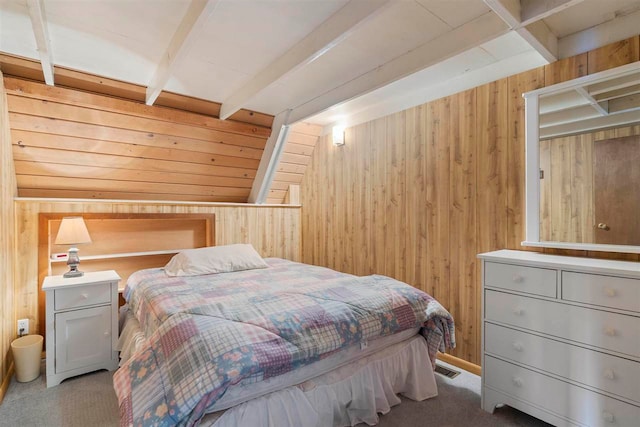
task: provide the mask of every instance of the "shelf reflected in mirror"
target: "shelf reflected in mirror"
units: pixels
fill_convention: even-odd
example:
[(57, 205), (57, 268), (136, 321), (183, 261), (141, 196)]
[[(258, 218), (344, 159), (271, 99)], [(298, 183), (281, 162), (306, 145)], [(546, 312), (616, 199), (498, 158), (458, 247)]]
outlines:
[(527, 181), (526, 240), (522, 245), (548, 247), (640, 253), (640, 148), (640, 63), (634, 63), (613, 69), (526, 93)]

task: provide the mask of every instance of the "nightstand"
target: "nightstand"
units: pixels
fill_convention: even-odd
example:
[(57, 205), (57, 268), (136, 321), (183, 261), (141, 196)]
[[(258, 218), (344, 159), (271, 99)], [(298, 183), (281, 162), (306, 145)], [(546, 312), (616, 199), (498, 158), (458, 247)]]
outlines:
[(118, 284), (121, 278), (114, 270), (97, 272), (88, 272), (78, 278), (64, 278), (60, 276), (49, 276), (45, 278), (42, 289), (46, 292), (46, 363), (47, 387), (58, 385), (63, 379), (100, 369), (115, 370), (118, 366), (118, 355), (116, 349), (118, 334)]

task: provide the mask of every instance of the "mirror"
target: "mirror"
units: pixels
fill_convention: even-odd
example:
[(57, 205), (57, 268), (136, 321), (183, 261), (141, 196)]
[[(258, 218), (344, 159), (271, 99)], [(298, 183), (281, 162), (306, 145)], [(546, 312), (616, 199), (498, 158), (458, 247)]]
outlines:
[(526, 240), (521, 244), (529, 246), (640, 253), (640, 62), (620, 67), (523, 94), (526, 108)]

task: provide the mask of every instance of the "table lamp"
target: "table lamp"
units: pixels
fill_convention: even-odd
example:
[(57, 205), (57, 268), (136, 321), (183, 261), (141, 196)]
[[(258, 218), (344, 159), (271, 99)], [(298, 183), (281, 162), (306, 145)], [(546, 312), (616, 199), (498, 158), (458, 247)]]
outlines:
[(65, 217), (62, 220), (55, 242), (56, 245), (71, 245), (68, 254), (67, 264), (71, 269), (62, 276), (65, 278), (78, 277), (83, 276), (83, 272), (77, 269), (80, 262), (76, 245), (86, 243), (90, 243), (91, 239), (84, 221), (82, 217)]

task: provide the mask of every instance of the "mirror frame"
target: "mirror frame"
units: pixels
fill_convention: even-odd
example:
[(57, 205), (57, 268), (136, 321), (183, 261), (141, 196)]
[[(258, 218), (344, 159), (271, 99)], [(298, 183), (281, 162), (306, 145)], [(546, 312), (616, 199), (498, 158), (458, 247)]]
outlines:
[(548, 241), (540, 241), (540, 184), (539, 173), (540, 165), (539, 142), (539, 97), (556, 92), (568, 90), (577, 87), (631, 74), (640, 70), (640, 62), (633, 63), (561, 83), (528, 92), (523, 94), (525, 101), (525, 156), (526, 160), (525, 177), (525, 222), (526, 228), (525, 241), (521, 242), (522, 246), (610, 252), (631, 253), (640, 253), (640, 246)]

